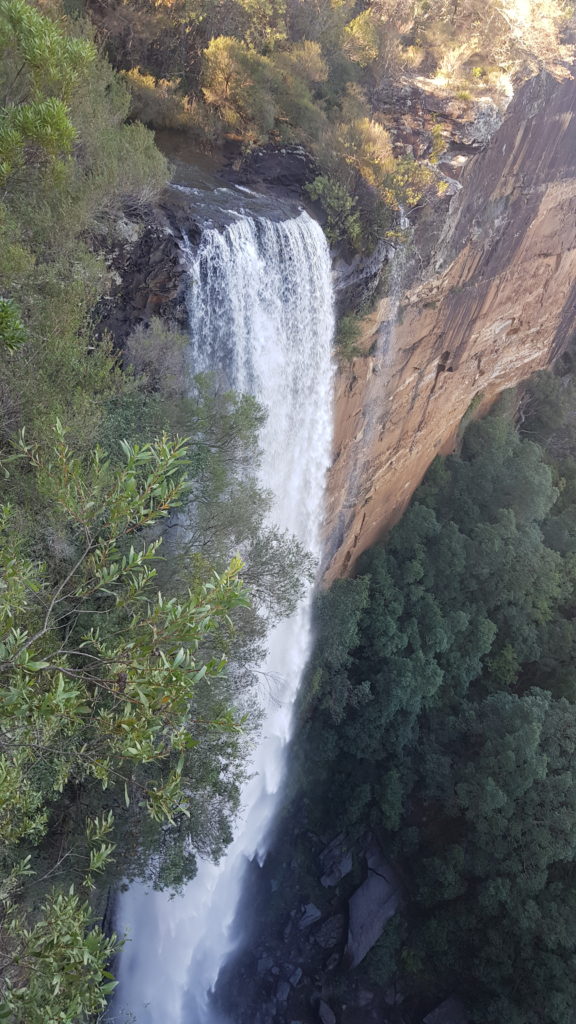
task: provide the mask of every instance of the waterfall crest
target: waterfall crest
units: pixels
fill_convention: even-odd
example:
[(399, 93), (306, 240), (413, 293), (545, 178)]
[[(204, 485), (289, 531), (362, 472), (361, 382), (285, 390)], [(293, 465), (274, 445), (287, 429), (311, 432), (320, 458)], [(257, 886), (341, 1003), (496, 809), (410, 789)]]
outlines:
[[(333, 369), (331, 350), (334, 320), (330, 257), (323, 231), (305, 212), (290, 220), (274, 221), (260, 217), (241, 216), (223, 230), (205, 229), (198, 248), (190, 253), (189, 315), (193, 371), (214, 369), (223, 374), (228, 386), (254, 395), (269, 414), (261, 436), (262, 451), (261, 484), (273, 493), (272, 521), (291, 531), (316, 558), (320, 559), (324, 487), (331, 456)], [(266, 710), (260, 742), (253, 756), (251, 777), (244, 790), (236, 837), (220, 864), (200, 863), (198, 874), (180, 897), (170, 900), (161, 893), (147, 893), (136, 884), (122, 897), (119, 923), (131, 939), (121, 956), (119, 989), (112, 1016), (130, 1010), (138, 1024), (216, 1024), (208, 995), (232, 946), (229, 932), (238, 902), (247, 858), (263, 857), (283, 771), (285, 747), (290, 735), (292, 707), (311, 647), (309, 593), (291, 618), (277, 625), (270, 635), (264, 671), (282, 680), (281, 691)]]

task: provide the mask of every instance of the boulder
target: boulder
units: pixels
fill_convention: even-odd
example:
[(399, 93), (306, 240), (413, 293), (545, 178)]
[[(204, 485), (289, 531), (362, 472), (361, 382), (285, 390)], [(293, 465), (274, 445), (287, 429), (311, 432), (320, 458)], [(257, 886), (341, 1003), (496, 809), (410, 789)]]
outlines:
[(367, 989), (360, 988), (357, 992), (353, 1001), (353, 1005), (362, 1008), (371, 1004), (374, 1000), (374, 993)]
[(334, 971), (339, 966), (340, 962), (340, 956), (338, 952), (333, 952), (330, 956), (326, 962), (325, 967), (326, 972)]
[(328, 1004), (322, 1000), (321, 1000), (318, 1006), (318, 1014), (321, 1024), (336, 1024), (336, 1017), (334, 1012)]
[(298, 925), (299, 929), (303, 930), (309, 927), (320, 919), (322, 915), (318, 907), (314, 903), (309, 903), (304, 906)]
[(266, 974), (273, 966), (273, 961), (272, 957), (266, 954), (258, 959), (257, 966), (257, 974), (261, 976)]
[(386, 860), (377, 842), (372, 838), (368, 846), (366, 858), (368, 871), (366, 880), (354, 893), (349, 901), (349, 927), (345, 956), (348, 967), (353, 968), (359, 964), (381, 936), (388, 920), (395, 914), (400, 902), (400, 886), (396, 874)]
[(286, 1003), (290, 994), (291, 988), (289, 982), (283, 980), (279, 982), (276, 993), (276, 997), (279, 1003)]
[(468, 1018), (464, 1006), (460, 1000), (453, 996), (450, 997), (423, 1018), (423, 1024), (468, 1024)]
[(338, 945), (342, 940), (344, 933), (344, 918), (342, 914), (335, 914), (320, 925), (314, 937), (316, 942), (324, 949), (329, 950)]

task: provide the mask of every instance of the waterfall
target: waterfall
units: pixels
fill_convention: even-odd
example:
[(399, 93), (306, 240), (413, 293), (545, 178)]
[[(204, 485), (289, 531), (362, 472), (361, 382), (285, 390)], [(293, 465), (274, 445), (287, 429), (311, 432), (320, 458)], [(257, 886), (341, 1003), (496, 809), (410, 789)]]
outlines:
[[(196, 371), (215, 368), (223, 372), (230, 386), (254, 394), (269, 414), (261, 436), (262, 451), (261, 484), (274, 494), (272, 521), (293, 533), (316, 558), (320, 557), (324, 485), (331, 454), (332, 342), (334, 319), (329, 250), (321, 228), (304, 212), (297, 217), (277, 222), (261, 217), (241, 216), (223, 230), (205, 229), (197, 251), (190, 250), (189, 308), (192, 364)], [(121, 1021), (124, 1010), (130, 1010), (137, 1024), (216, 1024), (208, 995), (232, 946), (229, 932), (238, 902), (247, 859), (264, 857), (267, 837), (283, 772), (285, 748), (290, 735), (292, 707), (311, 646), (310, 592), (290, 619), (279, 624), (270, 635), (264, 671), (282, 680), (281, 700), (270, 701), (253, 759), (251, 778), (245, 786), (235, 839), (219, 865), (202, 861), (195, 879), (173, 901), (160, 893), (146, 893), (141, 885), (133, 885), (121, 899), (119, 923), (130, 939), (120, 958), (120, 984), (110, 1019)]]

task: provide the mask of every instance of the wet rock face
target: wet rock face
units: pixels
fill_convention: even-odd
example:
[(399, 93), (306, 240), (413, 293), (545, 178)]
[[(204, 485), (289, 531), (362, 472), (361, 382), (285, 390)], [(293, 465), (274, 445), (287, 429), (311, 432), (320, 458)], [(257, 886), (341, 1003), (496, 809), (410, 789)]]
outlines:
[(271, 143), (254, 149), (242, 159), (236, 171), (229, 174), (230, 179), (255, 186), (277, 188), (290, 191), (300, 195), (308, 184), (318, 175), (319, 171), (315, 161), (303, 147), (298, 145), (279, 145)]
[[(146, 210), (133, 219), (122, 217), (115, 226), (116, 230), (108, 236), (105, 256), (109, 277), (109, 292), (101, 298), (93, 315), (100, 332), (110, 334), (119, 349), (134, 328), (157, 316), (185, 329), (187, 324), (186, 295), (188, 278), (184, 250), (184, 231), (191, 243), (198, 242), (201, 232), (200, 227), (188, 218), (183, 217), (177, 194), (167, 193), (166, 203)], [(110, 247), (110, 236), (114, 241)]]
[[(335, 457), (330, 477), (326, 532), (330, 558), (326, 580), (353, 571), (359, 554), (377, 540), (400, 517), (434, 456), (454, 449), (460, 421), (472, 402), (481, 412), (502, 391), (550, 363), (566, 342), (576, 316), (576, 163), (573, 140), (576, 123), (576, 80), (557, 81), (544, 73), (526, 84), (518, 93), (489, 147), (470, 161), (462, 176), (463, 189), (453, 198), (444, 229), (431, 255), (426, 252), (426, 233), (432, 232), (425, 218), (417, 225), (413, 242), (412, 285), (406, 278), (395, 328), (385, 361), (378, 365), (372, 357), (357, 358), (339, 379), (336, 403)], [(362, 347), (374, 350), (387, 309), (385, 300), (367, 323)], [(378, 402), (367, 403), (366, 396), (373, 393), (376, 379)], [(350, 493), (350, 480), (355, 481), (356, 493)]]
[(345, 315), (371, 302), (379, 284), (382, 271), (394, 251), (392, 246), (385, 242), (379, 242), (372, 252), (365, 254), (336, 251), (333, 255), (333, 281), (336, 305), (338, 315)]

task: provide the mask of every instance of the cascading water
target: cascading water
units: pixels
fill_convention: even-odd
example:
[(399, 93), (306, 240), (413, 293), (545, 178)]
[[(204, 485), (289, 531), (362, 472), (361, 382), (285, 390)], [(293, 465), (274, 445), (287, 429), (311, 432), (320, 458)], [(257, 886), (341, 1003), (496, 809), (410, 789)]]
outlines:
[[(292, 532), (315, 557), (319, 558), (325, 476), (330, 462), (332, 426), (331, 402), (333, 369), (331, 351), (334, 320), (329, 249), (320, 227), (304, 212), (295, 218), (279, 221), (242, 215), (222, 231), (205, 230), (196, 253), (191, 252), (189, 305), (192, 361), (195, 370), (220, 369), (234, 388), (254, 394), (269, 414), (260, 440), (263, 451), (261, 483), (274, 494), (272, 520)], [(263, 856), (283, 769), (285, 747), (290, 735), (292, 706), (310, 650), (310, 593), (292, 618), (275, 627), (269, 639), (269, 652), (263, 670), (282, 681), (281, 699), (271, 702), (265, 716), (261, 739), (253, 758), (253, 775), (245, 787), (236, 838), (219, 865), (203, 862), (182, 896), (171, 900), (159, 893), (146, 893), (142, 886), (132, 886), (122, 899), (119, 925), (130, 937), (120, 960), (120, 984), (113, 1008), (113, 1019), (121, 1019), (126, 1008), (140, 1024), (215, 1024), (208, 995), (231, 948), (230, 928), (241, 892), (246, 859)]]

